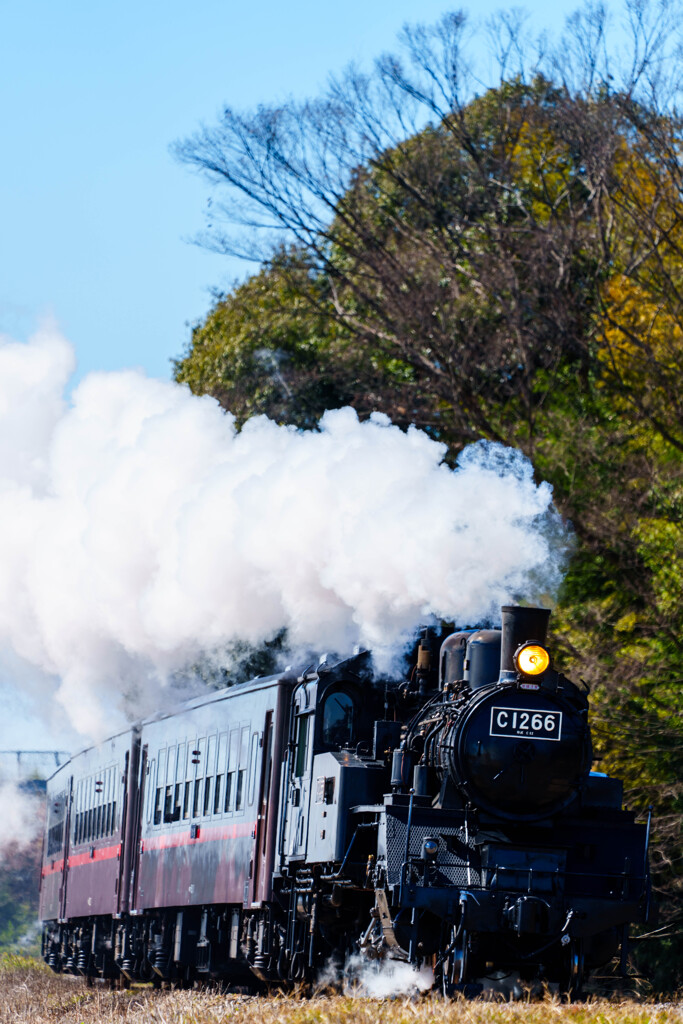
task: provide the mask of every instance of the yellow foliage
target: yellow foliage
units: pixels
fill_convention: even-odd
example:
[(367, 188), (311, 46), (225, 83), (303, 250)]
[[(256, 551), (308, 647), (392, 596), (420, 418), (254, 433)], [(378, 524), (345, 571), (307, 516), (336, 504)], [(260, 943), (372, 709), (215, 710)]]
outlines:
[(599, 339), (601, 345), (599, 356), (605, 370), (617, 380), (627, 398), (638, 406), (646, 416), (659, 421), (674, 431), (680, 416), (681, 378), (683, 371), (683, 330), (679, 317), (651, 290), (620, 273), (610, 279), (603, 291), (604, 312)]

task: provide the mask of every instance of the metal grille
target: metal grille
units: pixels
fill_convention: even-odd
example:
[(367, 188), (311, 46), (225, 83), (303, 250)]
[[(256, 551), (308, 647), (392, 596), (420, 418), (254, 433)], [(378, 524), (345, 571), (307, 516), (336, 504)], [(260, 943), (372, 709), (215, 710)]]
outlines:
[[(436, 839), (440, 845), (437, 863), (439, 882), (445, 885), (449, 884), (464, 888), (481, 885), (481, 862), (479, 850), (474, 844), (472, 834), (466, 840), (466, 831), (463, 825), (448, 825), (444, 822), (442, 813), (429, 811), (420, 808), (414, 815), (411, 831), (409, 858), (417, 860), (420, 856), (423, 842), (428, 836)], [(407, 824), (407, 808), (397, 808), (399, 814), (392, 813), (392, 808), (386, 808), (387, 845), (387, 880), (390, 885), (398, 884), (405, 855)]]

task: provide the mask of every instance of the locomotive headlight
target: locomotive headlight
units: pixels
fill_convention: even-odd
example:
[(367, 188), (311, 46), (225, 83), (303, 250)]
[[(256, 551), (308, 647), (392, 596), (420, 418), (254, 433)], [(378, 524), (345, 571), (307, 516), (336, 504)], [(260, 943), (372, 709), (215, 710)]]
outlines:
[(541, 646), (537, 644), (523, 644), (516, 652), (513, 659), (516, 668), (519, 673), (526, 676), (538, 676), (544, 673), (550, 665), (550, 657), (548, 652)]

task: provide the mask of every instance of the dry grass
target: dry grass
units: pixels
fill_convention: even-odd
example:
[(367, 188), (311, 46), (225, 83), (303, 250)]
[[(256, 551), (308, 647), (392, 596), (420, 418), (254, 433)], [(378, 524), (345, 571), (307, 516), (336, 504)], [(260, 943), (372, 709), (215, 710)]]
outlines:
[(336, 996), (307, 999), (281, 996), (266, 998), (224, 995), (209, 991), (171, 991), (155, 992), (149, 987), (113, 992), (97, 986), (87, 989), (81, 980), (53, 975), (48, 969), (25, 958), (6, 957), (0, 963), (0, 1024), (128, 1024), (309, 1024), (427, 1024), (544, 1024), (555, 1021), (564, 1024), (683, 1024), (683, 1003), (649, 1004), (630, 1001), (615, 1002), (599, 1001), (567, 1006), (553, 1000), (529, 1004), (521, 1002), (509, 1004), (459, 1001), (447, 1003), (429, 996), (417, 1000), (406, 998), (387, 1000)]

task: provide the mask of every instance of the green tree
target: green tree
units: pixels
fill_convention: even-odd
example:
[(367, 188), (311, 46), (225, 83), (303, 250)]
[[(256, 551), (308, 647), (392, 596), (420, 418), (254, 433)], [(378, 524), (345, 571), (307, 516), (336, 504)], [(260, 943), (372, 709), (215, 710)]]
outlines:
[(450, 444), (453, 455), (466, 442), (482, 436), (520, 446), (532, 456), (538, 475), (554, 484), (557, 504), (575, 527), (577, 548), (555, 619), (556, 639), (573, 671), (592, 684), (595, 731), (601, 756), (626, 782), (631, 803), (642, 812), (653, 804), (655, 884), (663, 900), (663, 944), (657, 947), (670, 986), (682, 982), (683, 942), (683, 712), (680, 639), (683, 635), (683, 429), (680, 388), (683, 332), (681, 123), (674, 100), (681, 93), (670, 46), (677, 9), (634, 2), (626, 7), (632, 30), (630, 59), (613, 60), (605, 40), (605, 11), (591, 6), (574, 16), (558, 48), (541, 60), (512, 14), (498, 20), (496, 42), (501, 80), (476, 97), (465, 56), (467, 24), (463, 14), (448, 15), (436, 27), (405, 30), (402, 54), (383, 57), (368, 76), (351, 70), (315, 102), (262, 109), (250, 116), (226, 110), (219, 124), (181, 144), (178, 154), (229, 193), (226, 212), (248, 226), (270, 225), (291, 247), (274, 249), (268, 237), (259, 251), (232, 235), (213, 236), (212, 245), (264, 259), (262, 272), (218, 302), (176, 372), (197, 391), (210, 391), (243, 416), (260, 411), (307, 427), (330, 405), (353, 403), (362, 414), (381, 408), (400, 423), (415, 422)]

